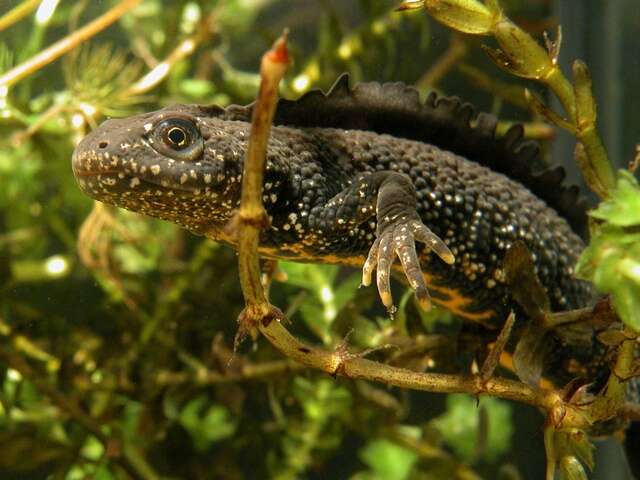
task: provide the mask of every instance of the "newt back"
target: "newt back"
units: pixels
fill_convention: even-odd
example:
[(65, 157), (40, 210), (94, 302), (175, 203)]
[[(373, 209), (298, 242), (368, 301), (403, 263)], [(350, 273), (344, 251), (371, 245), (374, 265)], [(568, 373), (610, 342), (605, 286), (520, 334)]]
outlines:
[[(504, 255), (515, 241), (523, 241), (532, 255), (534, 266), (555, 310), (586, 306), (594, 295), (588, 283), (574, 279), (573, 267), (584, 245), (579, 235), (585, 226), (585, 210), (574, 187), (562, 187), (563, 169), (533, 172), (540, 163), (537, 146), (522, 139), (522, 127), (514, 127), (503, 137), (495, 137), (496, 118), (485, 114), (474, 117), (472, 108), (456, 99), (430, 97), (423, 105), (416, 91), (401, 84), (362, 84), (351, 90), (343, 76), (327, 95), (314, 91), (295, 101), (280, 101), (269, 143), (263, 200), (272, 224), (262, 234), (260, 252), (264, 257), (364, 266), (363, 284), (370, 283), (373, 270), (384, 305), (393, 305), (388, 281), (392, 267), (404, 274), (423, 305), (428, 305), (430, 292), (434, 302), (489, 329), (497, 330), (515, 304), (507, 287), (503, 267)], [(85, 138), (74, 151), (73, 168), (81, 188), (93, 198), (145, 214), (173, 221), (195, 232), (231, 244), (236, 242), (223, 229), (239, 203), (243, 161), (249, 138), (251, 107), (179, 105), (121, 120), (109, 120)], [(553, 367), (560, 383), (581, 372), (568, 365), (579, 358), (578, 366), (592, 359), (592, 348), (564, 348), (559, 339)]]

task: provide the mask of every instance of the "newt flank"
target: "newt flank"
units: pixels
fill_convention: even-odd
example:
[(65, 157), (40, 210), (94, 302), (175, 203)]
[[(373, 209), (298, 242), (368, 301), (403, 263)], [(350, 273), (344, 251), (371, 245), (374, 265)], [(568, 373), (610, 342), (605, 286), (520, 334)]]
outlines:
[[(296, 101), (280, 100), (269, 143), (262, 199), (271, 222), (261, 235), (260, 253), (267, 258), (363, 266), (363, 284), (370, 284), (374, 269), (380, 297), (387, 308), (393, 305), (388, 280), (393, 269), (400, 271), (425, 309), (432, 301), (496, 334), (511, 309), (518, 309), (507, 288), (503, 264), (505, 253), (517, 241), (523, 242), (531, 254), (535, 270), (555, 311), (583, 307), (594, 299), (590, 284), (574, 278), (574, 266), (583, 246), (586, 214), (575, 187), (564, 187), (562, 168), (534, 171), (541, 164), (536, 144), (524, 140), (521, 126), (514, 126), (502, 137), (495, 136), (496, 119), (488, 114), (475, 115), (472, 107), (455, 98), (439, 98), (433, 94), (423, 103), (415, 90), (400, 83), (365, 83), (350, 89), (347, 76), (341, 76), (328, 94), (312, 91)], [(235, 243), (223, 230), (239, 203), (243, 160), (247, 148), (252, 107), (229, 106), (172, 105), (159, 111), (106, 122), (80, 142), (73, 156), (73, 171), (82, 190), (97, 200), (179, 224), (193, 232), (229, 244)], [(559, 384), (573, 378), (571, 363), (594, 363), (595, 338), (590, 348), (566, 346), (558, 337), (553, 361), (548, 367)], [(605, 378), (609, 369), (597, 364), (598, 378)]]

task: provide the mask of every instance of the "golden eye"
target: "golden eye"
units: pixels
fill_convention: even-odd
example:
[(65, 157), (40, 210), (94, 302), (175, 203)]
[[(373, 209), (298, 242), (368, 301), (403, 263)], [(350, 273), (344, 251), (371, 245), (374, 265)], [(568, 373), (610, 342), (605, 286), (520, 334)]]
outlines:
[(183, 148), (187, 146), (188, 140), (188, 136), (187, 132), (183, 129), (179, 127), (173, 126), (166, 131), (165, 137), (167, 142), (169, 146), (176, 148)]
[(149, 135), (150, 145), (159, 153), (174, 159), (184, 161), (192, 161), (202, 157), (204, 149), (204, 141), (198, 129), (192, 120), (185, 118), (178, 117), (165, 119), (158, 124)]

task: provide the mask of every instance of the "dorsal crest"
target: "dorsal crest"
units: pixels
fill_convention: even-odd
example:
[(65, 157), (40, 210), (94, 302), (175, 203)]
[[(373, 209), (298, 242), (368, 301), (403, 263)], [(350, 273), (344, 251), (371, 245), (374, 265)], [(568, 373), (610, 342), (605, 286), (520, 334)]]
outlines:
[[(473, 106), (455, 97), (441, 97), (432, 92), (423, 103), (416, 89), (403, 83), (360, 83), (351, 89), (348, 74), (342, 74), (327, 93), (317, 90), (308, 92), (296, 100), (281, 99), (278, 103), (273, 124), (300, 127), (318, 127), (365, 130), (428, 143), (470, 159), (521, 183), (566, 219), (577, 233), (585, 235), (587, 220), (585, 202), (580, 198), (578, 186), (564, 186), (565, 171), (561, 166), (543, 169), (539, 146), (536, 142), (524, 138), (522, 125), (514, 125), (501, 137), (496, 136), (497, 120), (495, 116), (485, 113), (476, 114)], [(231, 106), (217, 114), (226, 119), (250, 121), (252, 104), (245, 107)]]

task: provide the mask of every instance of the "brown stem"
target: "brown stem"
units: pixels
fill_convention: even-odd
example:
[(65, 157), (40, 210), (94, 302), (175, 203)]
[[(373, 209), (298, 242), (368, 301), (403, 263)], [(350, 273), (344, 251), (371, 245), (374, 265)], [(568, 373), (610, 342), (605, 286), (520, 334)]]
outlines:
[(288, 372), (301, 370), (305, 367), (297, 362), (290, 360), (280, 360), (278, 361), (264, 362), (256, 364), (244, 364), (240, 367), (239, 371), (219, 372), (207, 370), (197, 371), (193, 373), (164, 371), (159, 372), (156, 378), (156, 383), (162, 386), (188, 383), (192, 383), (198, 385), (205, 385), (236, 382), (246, 381), (281, 374)]
[(210, 22), (212, 21), (211, 17), (204, 22), (200, 23), (199, 27), (196, 33), (185, 39), (175, 48), (170, 52), (164, 60), (158, 63), (146, 74), (135, 83), (127, 90), (126, 95), (139, 95), (148, 91), (160, 83), (169, 74), (171, 67), (181, 60), (192, 54), (198, 45), (205, 40), (211, 31), (211, 27)]
[(478, 376), (467, 376), (417, 372), (380, 363), (340, 351), (332, 352), (305, 344), (299, 341), (288, 332), (279, 320), (260, 323), (258, 328), (273, 345), (284, 354), (307, 366), (321, 370), (332, 375), (339, 375), (355, 379), (364, 379), (404, 388), (444, 393), (465, 393), (473, 395), (486, 394), (534, 406), (553, 413), (553, 417), (558, 427), (587, 428), (590, 424), (588, 413), (583, 407), (566, 404), (556, 391), (536, 389), (518, 381), (500, 378), (492, 378), (485, 381)]
[(253, 111), (251, 138), (246, 156), (242, 181), (242, 189), (240, 209), (236, 219), (239, 257), (239, 268), (240, 280), (249, 318), (260, 319), (269, 313), (268, 302), (261, 284), (257, 252), (260, 231), (267, 221), (261, 197), (264, 170), (266, 161), (266, 152), (270, 129), (276, 105), (278, 85), (288, 65), (289, 61), (286, 45), (286, 31), (275, 43), (273, 49), (263, 56), (261, 67), (261, 83), (257, 101)]

